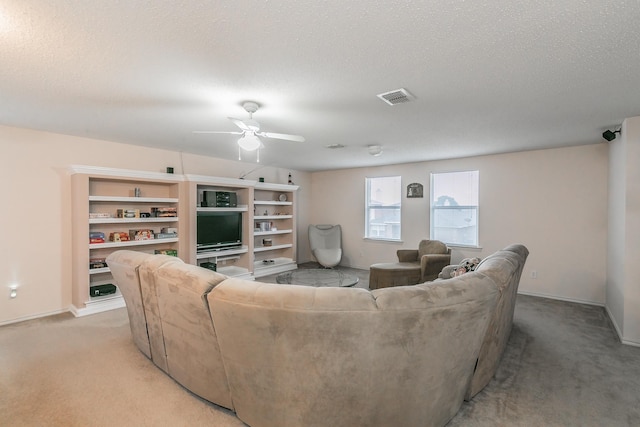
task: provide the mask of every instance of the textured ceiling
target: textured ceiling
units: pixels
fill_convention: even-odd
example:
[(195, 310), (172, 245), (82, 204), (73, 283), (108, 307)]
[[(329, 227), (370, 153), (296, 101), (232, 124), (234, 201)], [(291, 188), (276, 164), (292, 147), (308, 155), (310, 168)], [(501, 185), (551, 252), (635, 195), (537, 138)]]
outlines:
[[(254, 99), (262, 106), (254, 116), (264, 131), (305, 135), (306, 143), (266, 139), (261, 154), (262, 164), (309, 171), (451, 158), (602, 142), (602, 131), (618, 127), (624, 118), (640, 115), (640, 2), (636, 0), (442, 1), (295, 1), (49, 0), (4, 0), (0, 5), (0, 124), (16, 126), (231, 159), (238, 158), (237, 135), (193, 135), (192, 130), (237, 131), (227, 117), (249, 118), (241, 102)], [(403, 87), (417, 97), (414, 102), (389, 107), (375, 95)], [(367, 153), (367, 144), (382, 144), (383, 154), (375, 158)], [(242, 161), (255, 162), (255, 154), (246, 154)], [(330, 144), (344, 144), (342, 149), (327, 149)]]

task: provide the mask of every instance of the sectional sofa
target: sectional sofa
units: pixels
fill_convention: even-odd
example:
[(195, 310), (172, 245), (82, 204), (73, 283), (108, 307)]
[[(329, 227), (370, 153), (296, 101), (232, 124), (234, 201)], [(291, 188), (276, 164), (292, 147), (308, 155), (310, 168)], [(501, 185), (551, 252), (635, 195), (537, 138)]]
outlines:
[(165, 255), (149, 255), (125, 250), (112, 253), (106, 260), (126, 301), (134, 342), (156, 365), (188, 390), (213, 403), (235, 411), (238, 418), (252, 427), (289, 426), (443, 426), (457, 413), (465, 397), (471, 396), (470, 388), (486, 341), (495, 342), (495, 332), (488, 329), (506, 290), (519, 279), (525, 259), (512, 248), (487, 257), (476, 271), (452, 279), (371, 291), (360, 288), (317, 288), (304, 286), (273, 284), (230, 278)]

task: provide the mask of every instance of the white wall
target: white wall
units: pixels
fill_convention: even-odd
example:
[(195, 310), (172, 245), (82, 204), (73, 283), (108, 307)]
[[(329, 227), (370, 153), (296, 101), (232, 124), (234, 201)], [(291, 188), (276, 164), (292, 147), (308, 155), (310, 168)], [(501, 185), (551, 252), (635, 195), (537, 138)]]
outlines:
[[(470, 256), (485, 256), (511, 243), (524, 243), (531, 251), (520, 286), (520, 291), (601, 305), (605, 300), (607, 208), (607, 146), (603, 144), (454, 160), (312, 173), (292, 171), (294, 183), (300, 185), (298, 211), (298, 262), (312, 260), (308, 250), (307, 229), (308, 223), (341, 223), (344, 231), (345, 265), (366, 268), (373, 263), (394, 260), (398, 248), (415, 248), (420, 240), (428, 237), (429, 211), (428, 202), (429, 172), (455, 170), (480, 169), (480, 250), (453, 250), (454, 261)], [(77, 164), (162, 172), (168, 166), (174, 167), (175, 173), (238, 177), (257, 165), (166, 151), (96, 140), (0, 126), (0, 199), (3, 203), (0, 218), (4, 230), (0, 255), (0, 324), (12, 321), (66, 310), (70, 304), (70, 229), (69, 208), (71, 203), (67, 166)], [(404, 187), (413, 181), (425, 185), (425, 199), (403, 199), (403, 244), (383, 243), (364, 240), (364, 177), (401, 174)], [(265, 167), (250, 174), (248, 180), (264, 176), (267, 182), (286, 182), (289, 170)], [(17, 299), (9, 299), (9, 285), (15, 282), (20, 286)], [(531, 279), (530, 274), (535, 268), (539, 278)]]
[[(0, 324), (67, 310), (71, 303), (70, 214), (70, 179), (67, 168), (73, 164), (162, 172), (170, 165), (176, 174), (184, 173), (237, 178), (259, 165), (185, 154), (181, 157), (180, 153), (117, 143), (0, 126), (0, 198), (3, 207), (0, 211), (0, 223), (3, 229), (0, 251)], [(310, 194), (310, 174), (291, 170), (295, 183), (301, 186), (298, 198), (301, 207), (298, 211), (298, 234), (305, 239), (308, 222), (308, 210)], [(267, 182), (286, 183), (289, 170), (266, 167), (249, 174), (246, 178), (255, 180), (262, 175)], [(307, 244), (301, 243), (297, 261), (304, 262), (311, 259)], [(13, 282), (19, 285), (17, 298), (9, 299), (9, 287)]]
[(640, 288), (635, 270), (640, 257), (640, 116), (624, 120), (620, 137), (610, 143), (609, 202), (609, 233), (608, 254), (609, 264), (607, 278), (607, 309), (623, 342), (640, 345)]
[[(453, 262), (469, 256), (484, 257), (512, 243), (523, 243), (530, 251), (520, 285), (520, 292), (575, 301), (605, 305), (607, 221), (607, 189), (608, 149), (606, 144), (593, 145), (402, 165), (319, 172), (312, 174), (311, 222), (341, 224), (343, 229), (344, 265), (367, 269), (372, 263), (397, 261), (395, 251), (401, 248), (417, 248), (419, 240), (429, 238), (429, 178), (431, 172), (438, 172), (476, 169), (480, 171), (480, 222), (479, 237), (481, 249), (453, 249)], [(364, 240), (364, 195), (365, 177), (402, 175), (404, 197), (407, 184), (415, 182), (424, 184), (425, 199), (402, 199), (402, 244)], [(530, 278), (533, 270), (537, 270), (537, 279)]]

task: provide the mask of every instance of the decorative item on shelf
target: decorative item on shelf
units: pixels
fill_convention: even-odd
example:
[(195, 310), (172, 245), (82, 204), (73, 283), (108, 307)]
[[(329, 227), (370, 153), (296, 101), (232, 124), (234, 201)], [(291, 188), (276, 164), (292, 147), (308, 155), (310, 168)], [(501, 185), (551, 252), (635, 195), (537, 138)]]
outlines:
[(270, 231), (271, 229), (271, 222), (264, 221), (262, 222), (256, 223), (256, 228), (260, 230), (261, 231)]
[(177, 238), (177, 233), (166, 233), (162, 232), (160, 233), (154, 233), (155, 239)]
[(174, 172), (174, 168), (172, 167), (167, 167), (166, 169), (166, 173), (169, 174), (173, 174)]
[(281, 194), (280, 194), (278, 199), (282, 202), (286, 202), (287, 200), (287, 195), (283, 193)]
[(290, 172), (288, 175), (288, 184), (290, 185), (294, 185), (293, 181), (292, 180), (292, 175)]
[(199, 265), (202, 267), (213, 271), (217, 271), (217, 264), (214, 262), (204, 262)]
[(177, 250), (173, 249), (158, 249), (154, 250), (155, 255), (156, 254), (160, 254), (172, 256), (178, 257), (178, 253)]
[(117, 289), (115, 285), (111, 284), (104, 284), (102, 285), (90, 286), (90, 296), (94, 297), (99, 296), (109, 295), (115, 293)]
[(139, 187), (135, 187), (134, 190), (134, 197), (141, 197), (141, 189)]
[(111, 216), (111, 214), (102, 212), (90, 212), (89, 214), (89, 218), (91, 219), (106, 218), (110, 218)]
[(119, 242), (130, 241), (130, 238), (128, 233), (122, 232), (111, 232), (109, 236), (109, 241), (115, 242)]
[(105, 258), (91, 258), (89, 261), (89, 268), (91, 269), (106, 268), (107, 266)]
[(265, 238), (263, 239), (262, 240), (263, 246), (268, 247), (272, 246), (273, 243), (271, 238)]
[(269, 215), (267, 210), (265, 209), (263, 216), (264, 214), (264, 216), (268, 216)]
[(275, 262), (275, 260), (271, 259), (266, 259), (261, 262), (264, 264), (274, 264)]
[(149, 218), (151, 217), (151, 213), (149, 212), (140, 212), (140, 218)]
[(89, 235), (89, 243), (104, 243), (105, 241), (105, 234), (102, 232), (90, 232)]
[(177, 208), (175, 207), (152, 207), (150, 208), (152, 217), (177, 217)]
[(140, 218), (140, 210), (138, 209), (117, 209), (116, 214), (117, 218)]
[(155, 238), (155, 236), (153, 230), (147, 229), (131, 229), (133, 230), (129, 230), (129, 234), (130, 240), (138, 241), (145, 240), (151, 240)]

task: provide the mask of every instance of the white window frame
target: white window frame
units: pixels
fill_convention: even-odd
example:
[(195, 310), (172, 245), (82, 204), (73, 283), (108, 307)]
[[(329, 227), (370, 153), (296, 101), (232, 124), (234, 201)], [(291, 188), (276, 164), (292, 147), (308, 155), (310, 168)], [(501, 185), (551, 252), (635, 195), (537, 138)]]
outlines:
[[(387, 176), (383, 177), (365, 177), (365, 220), (364, 229), (365, 239), (391, 241), (396, 242), (400, 242), (402, 237), (401, 227), (402, 209), (402, 176)], [(398, 205), (372, 204), (370, 198), (372, 181), (380, 179), (398, 179)], [(386, 223), (374, 228), (370, 226), (371, 212), (374, 210), (397, 210), (398, 223)], [(397, 228), (397, 238), (388, 236), (387, 229), (390, 225)]]
[[(479, 184), (480, 178), (478, 170), (463, 170), (465, 171), (441, 172), (432, 172), (430, 178), (430, 239), (444, 241), (448, 246), (459, 247), (466, 247), (479, 248)], [(449, 174), (453, 177), (454, 174), (464, 174), (466, 173), (475, 173), (477, 176), (477, 192), (475, 195), (475, 204), (449, 205), (436, 205), (434, 200), (436, 192), (434, 185), (435, 177)], [(460, 211), (464, 210), (473, 211), (472, 219), (475, 216), (475, 231), (471, 242), (461, 240), (449, 237), (455, 234), (455, 227), (452, 227), (452, 232), (450, 236), (445, 236), (436, 233), (436, 226), (435, 222), (437, 217), (437, 211), (452, 211), (454, 210)]]

